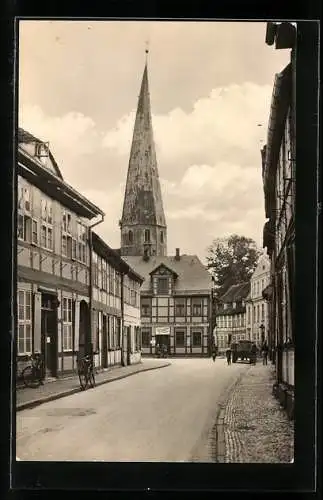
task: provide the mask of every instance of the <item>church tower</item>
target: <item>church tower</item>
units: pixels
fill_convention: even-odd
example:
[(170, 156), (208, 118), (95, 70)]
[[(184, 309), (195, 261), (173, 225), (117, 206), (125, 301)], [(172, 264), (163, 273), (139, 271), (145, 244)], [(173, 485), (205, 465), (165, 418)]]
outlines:
[(148, 83), (147, 63), (146, 59), (138, 103), (128, 169), (123, 207), (122, 217), (120, 221), (121, 235), (121, 255), (128, 256), (167, 256), (167, 229), (163, 206), (153, 134)]

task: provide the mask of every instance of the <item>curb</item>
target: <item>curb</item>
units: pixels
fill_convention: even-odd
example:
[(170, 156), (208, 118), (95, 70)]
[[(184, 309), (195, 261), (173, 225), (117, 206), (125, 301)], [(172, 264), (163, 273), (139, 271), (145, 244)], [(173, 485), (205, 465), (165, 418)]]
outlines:
[(240, 383), (244, 376), (248, 373), (251, 368), (251, 365), (245, 372), (241, 373), (237, 379), (228, 387), (224, 394), (220, 399), (218, 404), (219, 408), (216, 416), (215, 431), (216, 436), (215, 439), (215, 463), (225, 463), (225, 453), (226, 455), (224, 432), (224, 420), (226, 405), (229, 399), (231, 394), (239, 383)]
[[(26, 409), (30, 409), (45, 403), (69, 396), (74, 394), (82, 392), (79, 387), (75, 387), (77, 388), (72, 388), (63, 392), (58, 393), (49, 395), (43, 398), (30, 401), (21, 404), (16, 407), (16, 412), (21, 411)], [(105, 380), (100, 381), (96, 383), (95, 388), (105, 384), (141, 373), (167, 367), (172, 364), (169, 362), (158, 366), (154, 366), (129, 373), (122, 374), (113, 378)]]

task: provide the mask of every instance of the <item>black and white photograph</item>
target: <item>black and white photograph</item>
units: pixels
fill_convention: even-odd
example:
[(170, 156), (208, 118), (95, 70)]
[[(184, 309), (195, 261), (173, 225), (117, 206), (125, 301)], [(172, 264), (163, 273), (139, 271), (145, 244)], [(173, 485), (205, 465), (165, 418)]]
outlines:
[(210, 22), (23, 19), (19, 21), (17, 136), (17, 312), (15, 336), (16, 456), (17, 462), (187, 462), (239, 464), (292, 464), (294, 460), (295, 382), (295, 244), (297, 21)]

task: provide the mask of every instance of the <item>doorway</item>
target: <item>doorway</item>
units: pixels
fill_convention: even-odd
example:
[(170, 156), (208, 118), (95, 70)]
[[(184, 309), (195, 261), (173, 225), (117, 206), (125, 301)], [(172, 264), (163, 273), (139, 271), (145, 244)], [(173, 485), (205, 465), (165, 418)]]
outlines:
[(170, 336), (168, 335), (156, 335), (156, 347), (158, 344), (160, 348), (163, 345), (165, 345), (167, 349), (167, 353), (169, 356), (170, 352)]
[(82, 357), (90, 353), (91, 343), (91, 339), (90, 320), (89, 307), (86, 301), (82, 300), (80, 303), (79, 332), (79, 356)]
[(103, 368), (107, 368), (108, 364), (108, 359), (107, 352), (108, 354), (107, 337), (107, 318), (105, 314), (103, 314), (102, 318), (102, 338), (101, 363)]
[(42, 293), (41, 302), (41, 350), (44, 362), (44, 377), (57, 377), (58, 351), (58, 344), (57, 339), (58, 335), (57, 322), (57, 309), (54, 302), (57, 301), (56, 295), (46, 293)]
[(126, 327), (127, 331), (127, 365), (130, 365), (131, 363), (131, 326), (127, 326), (129, 327)]

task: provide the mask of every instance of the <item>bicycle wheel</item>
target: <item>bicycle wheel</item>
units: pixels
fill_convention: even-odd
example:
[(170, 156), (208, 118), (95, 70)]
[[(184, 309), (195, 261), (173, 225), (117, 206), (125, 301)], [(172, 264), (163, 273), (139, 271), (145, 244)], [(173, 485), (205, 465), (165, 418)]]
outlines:
[(95, 386), (95, 377), (94, 372), (92, 369), (89, 374), (89, 383), (91, 388), (94, 388)]
[(81, 390), (85, 390), (87, 386), (88, 382), (88, 376), (86, 367), (85, 367), (83, 363), (79, 368), (78, 373)]
[(28, 366), (23, 370), (22, 374), (23, 380), (26, 387), (35, 388), (36, 388), (41, 384), (41, 380), (36, 373), (36, 371), (32, 366)]

